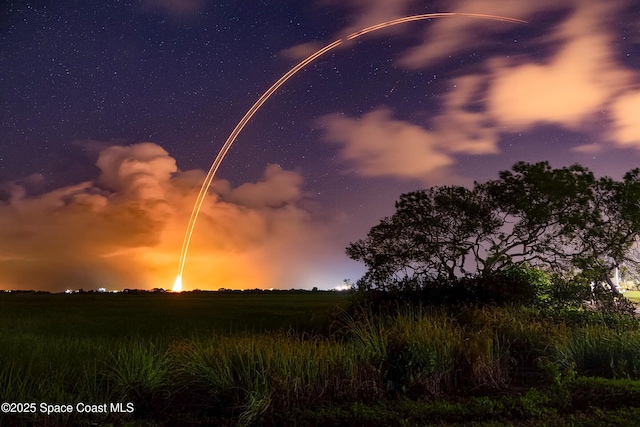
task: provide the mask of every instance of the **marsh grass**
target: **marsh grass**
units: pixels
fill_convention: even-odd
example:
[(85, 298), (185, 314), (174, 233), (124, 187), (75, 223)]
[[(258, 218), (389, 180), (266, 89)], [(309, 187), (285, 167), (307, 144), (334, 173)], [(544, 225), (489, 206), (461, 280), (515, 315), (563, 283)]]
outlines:
[(555, 348), (555, 359), (559, 365), (565, 368), (573, 367), (578, 375), (593, 376), (608, 378), (631, 378), (636, 379), (640, 378), (640, 333), (636, 331), (618, 331), (607, 328), (601, 325), (583, 327), (575, 331), (562, 342), (558, 342)]
[(158, 400), (168, 401), (171, 394), (169, 376), (170, 367), (166, 348), (153, 341), (142, 342), (137, 339), (126, 344), (109, 354), (108, 361), (108, 367), (103, 375), (105, 383), (113, 387), (113, 394), (118, 397), (119, 401), (133, 401), (138, 403), (138, 410), (145, 410), (153, 408)]
[[(333, 321), (333, 334), (306, 332), (285, 326), (278, 330), (228, 333), (199, 331), (188, 338), (153, 334), (117, 337), (107, 334), (73, 336), (67, 333), (56, 335), (44, 334), (39, 330), (20, 329), (0, 327), (0, 396), (7, 401), (32, 401), (58, 403), (132, 401), (137, 409), (134, 414), (6, 415), (7, 425), (32, 425), (119, 424), (149, 419), (168, 424), (179, 413), (228, 424), (255, 425), (274, 423), (287, 414), (305, 414), (300, 408), (312, 408), (333, 418), (330, 408), (349, 408), (353, 421), (375, 419), (379, 421), (398, 415), (383, 402), (405, 402), (408, 425), (417, 420), (435, 420), (440, 412), (453, 420), (486, 419), (493, 417), (540, 417), (599, 402), (595, 395), (627, 389), (636, 394), (640, 374), (640, 331), (637, 320), (572, 312), (564, 316), (535, 309), (508, 307), (467, 307), (455, 312), (407, 305), (388, 313), (374, 313), (365, 309), (349, 314), (343, 312)], [(584, 376), (614, 378), (628, 383), (579, 383)], [(425, 400), (441, 403), (436, 406), (419, 405), (412, 409), (410, 402)], [(530, 374), (536, 381), (523, 381), (523, 373)], [(454, 402), (469, 396), (475, 396), (461, 405)], [(584, 397), (572, 400), (572, 392)], [(529, 391), (512, 394), (513, 389)]]

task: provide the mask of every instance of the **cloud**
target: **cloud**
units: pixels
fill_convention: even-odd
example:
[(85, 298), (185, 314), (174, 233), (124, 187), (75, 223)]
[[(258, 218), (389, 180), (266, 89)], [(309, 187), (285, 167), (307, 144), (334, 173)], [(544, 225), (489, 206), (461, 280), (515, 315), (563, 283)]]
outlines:
[(98, 183), (111, 190), (125, 193), (131, 197), (143, 200), (164, 199), (163, 183), (168, 182), (171, 174), (177, 171), (175, 160), (168, 156), (167, 152), (159, 146), (153, 143), (142, 143), (131, 146), (115, 146), (109, 147), (100, 152), (96, 164), (102, 172), (98, 178)]
[[(414, 69), (430, 66), (442, 59), (491, 44), (496, 34), (511, 31), (518, 24), (466, 17), (436, 19), (425, 28), (425, 42), (411, 48), (401, 56), (399, 63), (406, 67)], [(494, 15), (525, 20), (529, 20), (537, 14), (543, 11), (547, 12), (567, 7), (568, 1), (546, 0), (533, 1), (491, 0), (471, 0), (469, 1), (459, 1), (447, 3), (447, 12)]]
[[(421, 68), (431, 65), (441, 59), (479, 46), (481, 41), (493, 34), (509, 31), (517, 24), (485, 19), (465, 17), (435, 19), (426, 26), (425, 35), (425, 42), (415, 46), (402, 54), (399, 63), (409, 68)], [(412, 0), (321, 0), (320, 4), (332, 6), (345, 7), (351, 10), (351, 22), (338, 33), (340, 37), (356, 32), (364, 28), (401, 17), (426, 13), (425, 6)], [(507, 0), (461, 0), (448, 2), (440, 8), (431, 10), (435, 12), (447, 12), (489, 14), (513, 18), (526, 19), (538, 12), (551, 8), (562, 9), (563, 0), (542, 0), (534, 2), (518, 2)], [(405, 31), (402, 26), (393, 26), (376, 31), (374, 34), (378, 36)]]
[[(401, 17), (406, 15), (406, 10), (414, 0), (321, 0), (320, 4), (331, 6), (347, 7), (351, 12), (352, 23), (340, 31), (336, 38), (345, 36), (349, 34), (367, 27), (373, 25), (392, 19)], [(303, 60), (323, 47), (324, 43), (312, 42), (307, 42), (287, 48), (281, 52), (283, 56), (297, 60)], [(376, 33), (380, 34), (399, 31), (392, 27)]]
[(309, 43), (304, 43), (291, 47), (280, 52), (284, 57), (296, 60), (302, 60), (308, 57), (323, 47), (322, 43), (312, 42), (307, 42)]
[[(473, 147), (478, 147), (479, 153), (497, 152), (497, 141), (502, 131), (513, 132), (527, 130), (539, 124), (554, 124), (573, 130), (584, 129), (605, 112), (612, 118), (612, 126), (601, 136), (618, 145), (640, 147), (638, 126), (634, 112), (638, 110), (638, 98), (631, 89), (640, 76), (620, 63), (616, 56), (616, 16), (624, 12), (627, 1), (613, 2), (602, 0), (579, 0), (521, 2), (486, 0), (470, 0), (453, 3), (452, 11), (457, 12), (501, 15), (530, 21), (532, 26), (537, 26), (541, 18), (552, 14), (563, 18), (547, 31), (528, 40), (529, 50), (550, 52), (546, 59), (530, 58), (526, 50), (520, 55), (490, 58), (483, 64), (488, 73), (457, 77), (452, 82), (459, 85), (467, 78), (470, 85), (484, 90), (471, 89), (482, 96), (477, 98), (474, 109), (460, 108), (452, 98), (437, 117), (431, 119), (431, 126), (441, 129), (447, 128), (456, 130), (440, 136), (450, 140), (454, 145), (468, 151)], [(495, 35), (514, 29), (513, 25), (473, 19), (437, 19), (425, 29), (425, 42), (402, 53), (398, 64), (412, 69), (423, 68), (455, 55), (495, 42)], [(574, 151), (590, 151), (594, 147), (577, 147)], [(466, 96), (464, 91), (458, 90), (459, 96)]]
[(436, 136), (441, 146), (451, 153), (476, 155), (499, 154), (498, 144), (499, 139), (497, 127), (491, 117), (481, 110), (472, 108), (482, 102), (483, 87), (486, 79), (480, 75), (467, 75), (451, 80), (449, 91), (444, 95), (443, 112), (432, 119), (433, 126), (437, 134)]
[(0, 200), (11, 198), (19, 199), (24, 197), (28, 194), (37, 194), (44, 188), (45, 180), (43, 175), (38, 173), (29, 175), (25, 178), (14, 181), (4, 183), (0, 183)]
[(640, 122), (639, 118), (640, 106), (640, 91), (626, 93), (615, 100), (612, 106), (612, 114), (614, 122), (614, 128), (615, 138), (618, 144), (622, 146), (631, 146), (640, 149)]
[(495, 67), (494, 76), (488, 96), (489, 110), (500, 122), (516, 129), (524, 129), (538, 123), (554, 123), (575, 129), (595, 114), (607, 108), (607, 104), (629, 84), (632, 74), (615, 61), (611, 44), (611, 38), (602, 22), (602, 17), (615, 13), (613, 3), (591, 0), (580, 4), (555, 32), (547, 36), (550, 40), (558, 40), (561, 46), (549, 62), (544, 64), (528, 63), (513, 65), (499, 65)]
[(572, 128), (578, 128), (581, 124), (595, 113), (605, 108), (612, 96), (622, 88), (625, 83), (625, 72), (617, 68), (613, 63), (606, 40), (597, 35), (575, 39), (564, 46), (548, 65), (529, 64), (497, 67), (488, 97), (488, 107), (491, 112), (501, 123), (511, 126), (515, 129), (524, 129), (538, 123), (556, 123)]
[[(185, 229), (204, 175), (204, 171), (179, 171), (173, 158), (161, 147), (150, 142), (127, 146), (110, 146), (100, 151), (96, 163), (101, 171), (96, 179), (32, 196), (20, 182), (7, 183), (9, 198), (0, 204), (0, 289), (43, 289), (59, 291), (69, 288), (95, 289), (102, 286), (110, 289), (170, 287), (177, 271), (179, 253)], [(183, 278), (186, 288), (205, 288), (303, 287), (316, 272), (324, 267), (317, 262), (327, 253), (337, 251), (331, 246), (332, 226), (330, 219), (318, 220), (313, 213), (303, 208), (302, 176), (298, 173), (270, 164), (260, 182), (243, 184), (234, 188), (226, 181), (218, 179), (202, 207)]]
[[(340, 159), (349, 165), (348, 171), (371, 177), (388, 176), (418, 180), (431, 184), (449, 183), (456, 179), (449, 168), (455, 163), (454, 153), (478, 154), (489, 154), (497, 152), (496, 140), (491, 131), (483, 132), (482, 124), (476, 114), (458, 111), (454, 114), (438, 118), (435, 131), (429, 131), (420, 126), (392, 118), (392, 111), (386, 108), (379, 108), (359, 118), (352, 118), (338, 114), (330, 114), (320, 119), (318, 123), (325, 131), (324, 137), (327, 142), (341, 145), (339, 153)], [(457, 94), (451, 96), (452, 102), (461, 101)]]
[(604, 148), (601, 144), (598, 144), (595, 143), (591, 144), (585, 144), (573, 147), (571, 151), (584, 154), (594, 154), (602, 152)]
[(433, 134), (416, 125), (392, 119), (392, 112), (387, 109), (378, 109), (358, 119), (335, 114), (324, 116), (318, 123), (325, 128), (324, 138), (331, 143), (341, 144), (340, 158), (350, 164), (350, 171), (355, 171), (364, 176), (392, 176), (415, 179), (424, 179), (454, 164), (453, 158), (439, 150)]
[[(431, 185), (458, 181), (454, 168), (460, 155), (494, 155), (500, 152), (499, 142), (503, 134), (525, 131), (544, 124), (551, 124), (575, 131), (588, 131), (595, 122), (604, 125), (597, 129), (603, 140), (623, 146), (640, 147), (640, 136), (635, 112), (640, 110), (637, 86), (640, 76), (618, 61), (615, 40), (617, 33), (617, 18), (628, 5), (628, 1), (613, 2), (606, 0), (542, 0), (534, 2), (518, 2), (506, 0), (463, 0), (447, 2), (447, 11), (504, 16), (527, 20), (532, 31), (515, 32), (517, 24), (461, 17), (434, 20), (425, 26), (424, 41), (400, 54), (398, 64), (408, 69), (423, 69), (472, 50), (482, 51), (509, 36), (506, 42), (525, 49), (510, 49), (506, 55), (491, 54), (469, 67), (459, 66), (440, 98), (444, 100), (441, 110), (420, 124), (394, 119), (391, 109), (382, 107), (360, 117), (350, 117), (336, 113), (325, 116), (317, 122), (324, 128), (326, 141), (340, 145), (338, 158), (347, 165), (347, 172), (356, 172), (366, 176), (388, 176), (419, 180)], [(411, 1), (394, 2), (347, 0), (340, 3), (354, 9), (351, 20), (340, 33), (346, 33), (376, 23), (413, 13)], [(602, 149), (601, 145), (583, 145), (569, 150), (592, 154)], [(516, 45), (511, 37), (520, 37)], [(604, 117), (611, 118), (610, 123), (605, 123)]]
[[(254, 208), (266, 207), (271, 208), (279, 207), (291, 202), (299, 200), (302, 194), (300, 188), (302, 184), (302, 176), (296, 172), (283, 170), (279, 165), (272, 164), (267, 167), (262, 180), (256, 183), (245, 183), (234, 189), (232, 189), (227, 185), (220, 194), (226, 200), (239, 205)], [(216, 188), (222, 189), (222, 185)]]

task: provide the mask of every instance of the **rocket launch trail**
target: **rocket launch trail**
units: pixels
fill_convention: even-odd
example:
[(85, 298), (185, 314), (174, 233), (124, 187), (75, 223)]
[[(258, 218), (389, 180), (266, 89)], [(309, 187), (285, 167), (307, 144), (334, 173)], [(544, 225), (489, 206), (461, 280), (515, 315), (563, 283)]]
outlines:
[(449, 18), (460, 17), (498, 21), (512, 23), (523, 24), (527, 22), (519, 19), (495, 15), (467, 13), (434, 13), (413, 15), (391, 20), (367, 27), (332, 42), (312, 54), (297, 64), (268, 88), (244, 115), (235, 127), (216, 156), (203, 182), (191, 213), (184, 237), (180, 255), (178, 273), (173, 288), (173, 292), (180, 292), (182, 288), (182, 276), (184, 271), (187, 255), (201, 207), (211, 184), (221, 163), (240, 133), (251, 119), (268, 99), (293, 76), (320, 57), (333, 50), (348, 41), (356, 39), (369, 33), (400, 24), (436, 18)]

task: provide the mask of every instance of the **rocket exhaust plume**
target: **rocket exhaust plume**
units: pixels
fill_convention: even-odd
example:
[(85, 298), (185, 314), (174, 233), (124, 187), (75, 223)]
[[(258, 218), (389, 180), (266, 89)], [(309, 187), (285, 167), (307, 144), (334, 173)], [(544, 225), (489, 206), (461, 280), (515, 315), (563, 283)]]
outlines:
[(181, 274), (176, 277), (172, 290), (174, 292), (181, 292), (182, 290), (182, 278)]
[(205, 197), (213, 179), (222, 161), (240, 133), (253, 116), (270, 97), (285, 83), (294, 75), (321, 56), (329, 52), (347, 41), (353, 40), (366, 34), (399, 24), (435, 18), (458, 17), (464, 17), (523, 24), (527, 21), (497, 15), (449, 12), (451, 13), (434, 13), (413, 15), (388, 21), (364, 28), (345, 37), (338, 39), (315, 52), (299, 63), (286, 73), (264, 92), (261, 96), (244, 115), (233, 130), (218, 153), (209, 170), (202, 185), (194, 205), (184, 237), (180, 257), (178, 274), (174, 284), (173, 291), (179, 293), (182, 289), (182, 279), (188, 251), (197, 219)]

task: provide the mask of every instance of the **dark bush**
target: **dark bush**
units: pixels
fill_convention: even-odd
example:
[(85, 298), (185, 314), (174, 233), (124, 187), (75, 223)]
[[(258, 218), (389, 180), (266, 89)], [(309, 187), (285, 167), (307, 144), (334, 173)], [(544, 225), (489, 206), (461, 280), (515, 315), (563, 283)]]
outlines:
[(366, 289), (361, 291), (360, 300), (375, 308), (392, 309), (408, 304), (444, 306), (492, 305), (501, 306), (507, 305), (526, 306), (566, 306), (575, 302), (576, 295), (554, 291), (554, 287), (559, 287), (560, 280), (552, 277), (540, 270), (528, 266), (514, 265), (494, 273), (450, 279), (446, 278), (405, 278), (394, 281), (386, 290)]

